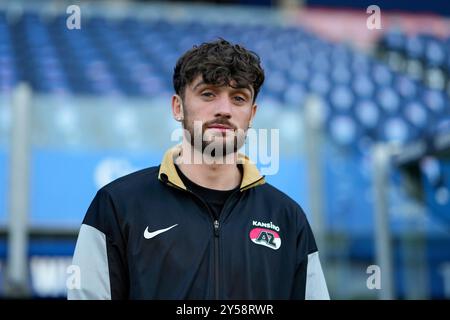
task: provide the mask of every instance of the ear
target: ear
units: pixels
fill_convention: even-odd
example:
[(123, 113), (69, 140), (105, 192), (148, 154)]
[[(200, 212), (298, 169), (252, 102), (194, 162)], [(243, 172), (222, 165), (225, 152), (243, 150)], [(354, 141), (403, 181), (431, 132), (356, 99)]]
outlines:
[(180, 96), (176, 94), (172, 96), (172, 110), (173, 116), (176, 121), (182, 121), (184, 117), (184, 113), (182, 100)]
[(252, 122), (256, 114), (257, 108), (258, 107), (256, 103), (252, 105), (251, 109), (251, 113), (249, 123), (249, 127), (253, 126), (252, 125)]

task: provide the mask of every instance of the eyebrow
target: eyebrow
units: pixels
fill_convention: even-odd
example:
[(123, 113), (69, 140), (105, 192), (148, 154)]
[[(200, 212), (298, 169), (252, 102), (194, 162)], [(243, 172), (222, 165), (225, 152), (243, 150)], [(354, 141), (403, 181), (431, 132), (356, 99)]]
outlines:
[(193, 92), (194, 91), (199, 87), (203, 85), (207, 85), (206, 84), (204, 81), (200, 81), (200, 82), (196, 84), (193, 88)]
[[(248, 91), (251, 98), (252, 95), (252, 90), (250, 88), (244, 87), (240, 87), (236, 88), (230, 87), (235, 91), (243, 91), (241, 92)], [(199, 87), (200, 87), (204, 85), (208, 85), (215, 86), (211, 84), (207, 84), (206, 82), (202, 81), (198, 82), (193, 88), (193, 92), (194, 91)]]

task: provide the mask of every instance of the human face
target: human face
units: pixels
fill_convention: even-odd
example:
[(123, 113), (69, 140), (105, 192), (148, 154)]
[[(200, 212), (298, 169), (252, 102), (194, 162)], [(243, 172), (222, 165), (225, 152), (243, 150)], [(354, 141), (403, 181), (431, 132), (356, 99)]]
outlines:
[[(254, 93), (252, 88), (234, 88), (230, 85), (226, 86), (216, 86), (205, 83), (200, 75), (186, 87), (182, 106), (178, 96), (174, 96), (172, 103), (175, 118), (183, 118), (183, 128), (190, 134), (190, 143), (195, 148), (201, 147), (201, 152), (204, 153), (206, 148), (210, 150), (221, 150), (222, 156), (235, 151), (241, 148), (245, 141), (245, 138), (248, 127), (256, 112), (257, 106), (253, 102)], [(195, 122), (201, 122), (201, 130), (195, 130)], [(202, 144), (197, 144), (193, 141), (202, 141)]]

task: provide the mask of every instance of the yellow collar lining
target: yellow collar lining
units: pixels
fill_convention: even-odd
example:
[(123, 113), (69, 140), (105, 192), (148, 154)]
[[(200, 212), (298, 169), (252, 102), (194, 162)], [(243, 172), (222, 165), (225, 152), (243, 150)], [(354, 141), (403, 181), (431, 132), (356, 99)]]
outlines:
[[(180, 155), (181, 151), (181, 145), (176, 145), (165, 152), (161, 165), (158, 176), (159, 180), (163, 181), (167, 180), (171, 183), (181, 188), (186, 190), (186, 187), (179, 176), (175, 167), (175, 159)], [(243, 176), (240, 187), (241, 190), (244, 190), (254, 186), (260, 185), (265, 183), (265, 179), (261, 175), (255, 164), (245, 155), (240, 153), (238, 155), (238, 163), (243, 165)], [(168, 178), (166, 179), (161, 177), (164, 175)]]

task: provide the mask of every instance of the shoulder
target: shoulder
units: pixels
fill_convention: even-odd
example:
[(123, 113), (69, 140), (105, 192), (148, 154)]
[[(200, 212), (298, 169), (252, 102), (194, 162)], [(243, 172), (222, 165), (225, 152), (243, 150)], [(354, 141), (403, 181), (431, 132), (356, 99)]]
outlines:
[(257, 187), (259, 192), (260, 192), (263, 197), (269, 197), (271, 201), (275, 202), (279, 205), (288, 207), (302, 211), (303, 211), (299, 204), (293, 199), (288, 195), (279, 189), (269, 183), (266, 182), (266, 183), (262, 185)]
[(256, 187), (255, 189), (260, 195), (260, 199), (264, 199), (263, 202), (267, 201), (271, 206), (275, 206), (280, 209), (296, 215), (296, 219), (300, 219), (302, 221), (306, 221), (307, 219), (303, 209), (297, 202), (285, 193), (271, 184), (266, 182), (265, 184)]
[(162, 185), (158, 180), (159, 167), (150, 167), (127, 175), (117, 179), (106, 185), (99, 190), (92, 201), (82, 223), (93, 227), (102, 232), (111, 236), (118, 230), (122, 230), (122, 226), (126, 225), (127, 220), (130, 212), (135, 213), (136, 204), (143, 199), (147, 199), (155, 195), (155, 190)]
[(154, 166), (137, 171), (124, 176), (117, 179), (111, 182), (100, 189), (98, 193), (105, 193), (111, 195), (109, 196), (120, 195), (126, 197), (138, 193), (143, 190), (153, 189), (155, 187), (159, 185), (158, 176), (159, 170), (159, 166)]

